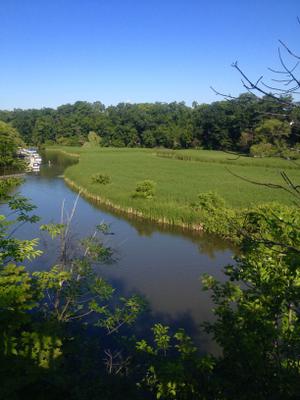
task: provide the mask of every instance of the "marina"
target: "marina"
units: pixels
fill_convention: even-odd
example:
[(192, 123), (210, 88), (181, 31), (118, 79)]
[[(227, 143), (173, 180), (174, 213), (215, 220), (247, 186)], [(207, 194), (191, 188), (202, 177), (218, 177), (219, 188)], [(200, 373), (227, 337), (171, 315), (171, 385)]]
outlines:
[(24, 158), (24, 159), (27, 163), (27, 171), (39, 172), (42, 162), (42, 158), (38, 152), (37, 149), (33, 148), (20, 148), (18, 151), (18, 155), (20, 158)]

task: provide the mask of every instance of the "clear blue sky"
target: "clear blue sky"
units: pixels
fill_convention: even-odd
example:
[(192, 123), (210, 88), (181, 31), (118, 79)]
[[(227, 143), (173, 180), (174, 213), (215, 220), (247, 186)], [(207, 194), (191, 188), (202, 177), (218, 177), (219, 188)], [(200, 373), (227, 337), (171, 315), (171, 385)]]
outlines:
[(55, 106), (76, 100), (101, 101), (107, 105), (125, 101), (136, 102), (172, 101), (199, 102), (210, 102), (218, 99), (210, 90), (210, 84), (221, 90), (235, 94), (242, 91), (239, 76), (229, 65), (236, 60), (254, 78), (266, 73), (268, 66), (276, 67), (278, 63), (276, 54), (278, 38), (282, 39), (300, 53), (300, 27), (295, 19), (300, 13), (299, 0), (146, 0), (0, 0), (0, 108), (4, 109)]

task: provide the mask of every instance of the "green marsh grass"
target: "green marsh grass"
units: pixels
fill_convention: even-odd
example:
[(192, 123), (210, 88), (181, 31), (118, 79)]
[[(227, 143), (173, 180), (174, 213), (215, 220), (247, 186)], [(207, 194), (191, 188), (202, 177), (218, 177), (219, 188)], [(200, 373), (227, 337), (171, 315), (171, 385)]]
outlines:
[[(241, 157), (232, 161), (233, 156), (225, 153), (215, 151), (195, 150), (163, 151), (172, 153), (172, 156), (161, 156), (161, 150), (152, 149), (122, 148), (100, 148), (52, 147), (56, 149), (74, 155), (79, 154), (79, 162), (65, 170), (65, 179), (72, 186), (78, 190), (82, 190), (86, 196), (119, 210), (162, 223), (184, 226), (194, 229), (202, 229), (201, 220), (201, 214), (193, 210), (190, 206), (196, 199), (198, 194), (202, 192), (214, 191), (224, 198), (229, 208), (248, 208), (263, 203), (276, 201), (283, 204), (292, 205), (292, 197), (285, 192), (255, 185), (244, 181), (233, 175), (229, 171), (246, 178), (260, 182), (283, 183), (280, 172), (285, 169), (291, 179), (296, 182), (300, 182), (300, 169), (295, 164), (279, 159), (255, 159), (247, 157)], [(132, 198), (137, 182), (148, 179), (156, 182), (156, 193), (153, 199)], [(108, 174), (111, 178), (111, 184), (103, 186), (91, 181), (91, 176), (96, 173)], [(176, 157), (190, 157), (187, 161)]]

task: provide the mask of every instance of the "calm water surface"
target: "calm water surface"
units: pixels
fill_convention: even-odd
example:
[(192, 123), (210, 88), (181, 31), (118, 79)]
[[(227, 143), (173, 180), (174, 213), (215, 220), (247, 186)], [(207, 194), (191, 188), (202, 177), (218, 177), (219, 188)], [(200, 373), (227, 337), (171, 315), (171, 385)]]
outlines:
[[(146, 329), (146, 326), (158, 321), (170, 324), (175, 327), (184, 327), (198, 342), (204, 351), (215, 351), (215, 345), (199, 328), (200, 323), (212, 319), (212, 304), (209, 293), (201, 291), (200, 277), (204, 273), (208, 273), (224, 281), (222, 266), (232, 262), (233, 250), (228, 243), (212, 236), (190, 233), (177, 229), (159, 227), (154, 224), (133, 220), (106, 210), (80, 197), (72, 225), (74, 234), (78, 238), (92, 234), (96, 224), (103, 222), (110, 224), (114, 235), (107, 236), (107, 244), (114, 249), (118, 260), (112, 265), (99, 267), (99, 273), (106, 277), (118, 290), (121, 295), (136, 293), (143, 295), (148, 301), (151, 311), (145, 314), (141, 329)], [(48, 153), (40, 172), (41, 173), (28, 175), (24, 184), (18, 189), (21, 194), (31, 199), (37, 207), (36, 213), (42, 218), (40, 223), (59, 222), (62, 202), (65, 201), (66, 206), (70, 211), (77, 194), (68, 188), (61, 176), (66, 166), (74, 162), (58, 154)], [(37, 225), (28, 225), (18, 232), (19, 237), (34, 237), (41, 236), (40, 246), (44, 252), (42, 256), (29, 265), (30, 269), (47, 269), (55, 262), (57, 251), (55, 243), (48, 240), (47, 235), (40, 232)], [(47, 163), (51, 158), (51, 166)]]

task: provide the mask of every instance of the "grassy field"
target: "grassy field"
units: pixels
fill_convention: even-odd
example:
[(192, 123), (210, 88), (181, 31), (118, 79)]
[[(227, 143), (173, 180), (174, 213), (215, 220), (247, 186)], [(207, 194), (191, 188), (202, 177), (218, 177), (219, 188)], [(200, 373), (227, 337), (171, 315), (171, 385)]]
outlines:
[[(266, 202), (277, 201), (288, 205), (292, 203), (293, 197), (281, 190), (276, 190), (248, 183), (231, 174), (230, 171), (246, 178), (260, 182), (283, 183), (280, 173), (284, 169), (295, 182), (300, 182), (300, 168), (293, 163), (279, 159), (254, 159), (242, 156), (234, 161), (235, 157), (222, 152), (199, 150), (160, 151), (155, 149), (105, 148), (91, 149), (71, 147), (58, 147), (57, 149), (80, 156), (78, 164), (69, 167), (65, 172), (65, 177), (70, 184), (76, 185), (77, 189), (84, 189), (86, 194), (101, 202), (157, 221), (190, 225), (199, 223), (199, 217), (189, 205), (196, 200), (198, 194), (202, 192), (214, 191), (224, 198), (230, 208), (244, 208)], [(151, 200), (141, 199), (133, 199), (132, 194), (136, 188), (136, 183), (146, 179), (154, 180), (157, 185), (155, 198)], [(93, 183), (91, 178), (94, 173), (101, 173), (108, 174), (111, 178), (111, 183), (107, 185)]]

